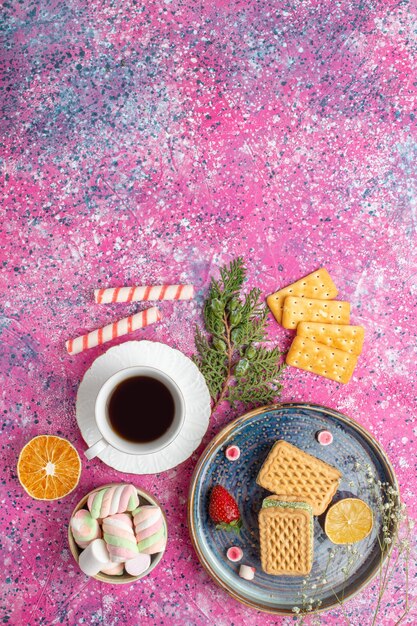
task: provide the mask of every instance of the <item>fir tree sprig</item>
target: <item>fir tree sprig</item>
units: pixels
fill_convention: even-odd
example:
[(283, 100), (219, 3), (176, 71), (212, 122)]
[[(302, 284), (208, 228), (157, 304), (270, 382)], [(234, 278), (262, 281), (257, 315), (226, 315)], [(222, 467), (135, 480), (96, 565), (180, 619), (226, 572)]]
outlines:
[(265, 341), (267, 318), (267, 311), (261, 299), (261, 291), (256, 288), (250, 290), (245, 297), (241, 293), (246, 276), (246, 269), (242, 257), (238, 258), (220, 269), (220, 280), (212, 279), (208, 296), (204, 304), (203, 313), (205, 329), (209, 337), (197, 326), (195, 336), (196, 353), (194, 360), (205, 377), (213, 403), (213, 412), (222, 401), (227, 400), (233, 406), (239, 403), (256, 406), (273, 402), (279, 395), (282, 387), (279, 381), (283, 369), (282, 354), (278, 348), (269, 349), (258, 344)]

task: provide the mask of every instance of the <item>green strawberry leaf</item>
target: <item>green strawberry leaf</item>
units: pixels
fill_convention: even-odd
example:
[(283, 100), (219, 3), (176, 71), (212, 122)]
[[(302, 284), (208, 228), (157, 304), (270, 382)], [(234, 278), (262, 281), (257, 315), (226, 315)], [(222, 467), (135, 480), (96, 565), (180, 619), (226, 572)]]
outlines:
[(216, 529), (221, 530), (223, 530), (227, 532), (232, 532), (236, 534), (237, 535), (239, 535), (242, 524), (242, 522), (240, 518), (229, 523), (222, 522), (218, 524), (216, 524)]

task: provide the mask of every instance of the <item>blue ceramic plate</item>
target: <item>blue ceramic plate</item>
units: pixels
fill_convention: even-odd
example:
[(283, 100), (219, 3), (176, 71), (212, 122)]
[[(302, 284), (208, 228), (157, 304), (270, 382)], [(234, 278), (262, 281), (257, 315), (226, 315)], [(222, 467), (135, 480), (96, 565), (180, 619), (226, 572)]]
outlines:
[[(232, 422), (213, 439), (200, 458), (191, 482), (188, 510), (189, 529), (193, 545), (202, 564), (213, 579), (236, 599), (259, 610), (281, 614), (291, 614), (294, 607), (307, 607), (311, 599), (315, 608), (318, 603), (322, 611), (338, 604), (336, 596), (344, 595), (345, 599), (359, 591), (377, 573), (382, 558), (380, 546), (382, 527), (380, 508), (376, 503), (379, 495), (369, 483), (366, 473), (370, 471), (382, 483), (389, 483), (398, 491), (398, 486), (392, 467), (380, 446), (365, 429), (348, 417), (334, 410), (316, 405), (294, 403), (265, 407), (251, 412)], [(319, 523), (318, 518), (314, 518), (314, 559), (311, 573), (308, 578), (266, 575), (261, 568), (259, 554), (258, 515), (263, 499), (269, 493), (256, 484), (256, 476), (274, 441), (283, 439), (334, 466), (342, 472), (340, 490), (350, 492), (368, 502), (374, 512), (374, 528), (369, 536), (351, 547), (334, 545), (328, 540)], [(240, 537), (217, 529), (208, 516), (208, 501), (210, 490), (216, 484), (222, 484), (237, 499), (243, 524)], [(240, 546), (245, 554), (240, 564), (227, 561), (226, 550), (233, 545)], [(253, 582), (244, 580), (237, 574), (241, 563), (255, 566), (256, 572)], [(330, 430), (334, 437), (333, 443), (327, 446), (319, 445), (314, 434), (321, 429)], [(224, 453), (226, 446), (238, 445), (242, 453), (237, 461), (228, 461)]]

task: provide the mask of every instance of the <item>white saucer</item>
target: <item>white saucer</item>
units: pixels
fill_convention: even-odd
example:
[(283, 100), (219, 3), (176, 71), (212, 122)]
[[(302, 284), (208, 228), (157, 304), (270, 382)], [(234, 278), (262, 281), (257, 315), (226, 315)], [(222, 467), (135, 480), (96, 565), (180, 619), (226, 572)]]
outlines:
[(181, 352), (162, 343), (143, 340), (145, 341), (130, 341), (111, 348), (104, 354), (97, 358), (85, 374), (78, 390), (76, 405), (76, 418), (83, 437), (89, 447), (102, 437), (97, 428), (94, 417), (94, 408), (98, 391), (107, 379), (119, 370), (131, 366), (145, 365), (159, 368), (165, 372), (175, 381), (182, 391), (185, 402), (185, 420), (182, 428), (175, 440), (159, 452), (145, 455), (129, 455), (109, 446), (97, 456), (106, 464), (122, 472), (137, 474), (152, 474), (162, 472), (176, 466), (189, 458), (200, 443), (207, 429), (211, 412), (210, 395), (203, 376), (195, 364)]

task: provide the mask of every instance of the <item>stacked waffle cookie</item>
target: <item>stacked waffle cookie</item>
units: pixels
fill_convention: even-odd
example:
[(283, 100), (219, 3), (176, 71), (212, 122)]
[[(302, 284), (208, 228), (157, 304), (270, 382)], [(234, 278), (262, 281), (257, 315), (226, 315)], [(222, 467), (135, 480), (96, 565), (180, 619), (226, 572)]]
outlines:
[(262, 569), (268, 574), (279, 575), (302, 576), (310, 573), (313, 557), (313, 515), (320, 515), (326, 510), (337, 490), (341, 476), (340, 472), (335, 468), (287, 442), (280, 440), (275, 443), (262, 466), (257, 478), (257, 483), (276, 495), (266, 497), (259, 513), (259, 523), (261, 558)]
[(284, 502), (279, 497), (275, 499), (271, 497), (264, 500), (259, 515), (259, 525), (262, 569), (268, 574), (277, 575), (292, 575), (299, 576), (306, 575), (311, 571), (313, 551), (313, 521), (311, 505), (301, 502)]
[(321, 268), (290, 285), (268, 296), (267, 303), (275, 318), (284, 328), (296, 330), (297, 334), (286, 357), (287, 364), (318, 374), (338, 382), (346, 383), (350, 380), (357, 362), (357, 357), (361, 354), (364, 338), (364, 327), (350, 325), (350, 302), (334, 300), (338, 293), (338, 289), (325, 268)]

